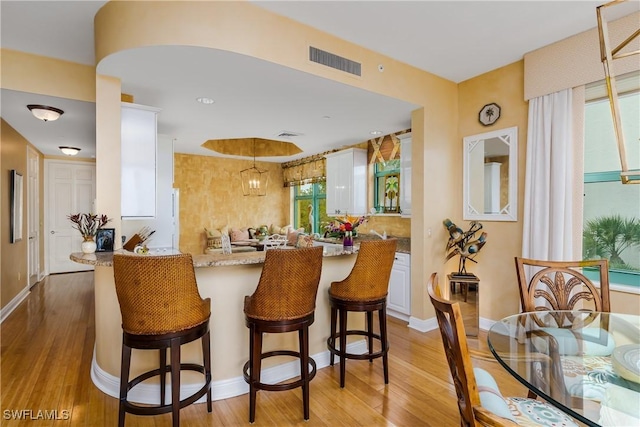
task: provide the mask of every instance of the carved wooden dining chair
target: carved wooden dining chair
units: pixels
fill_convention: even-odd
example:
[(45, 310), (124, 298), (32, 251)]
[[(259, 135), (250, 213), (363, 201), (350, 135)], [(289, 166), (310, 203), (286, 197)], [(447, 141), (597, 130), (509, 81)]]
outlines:
[[(576, 311), (610, 312), (608, 263), (607, 259), (578, 261), (546, 261), (515, 257), (515, 263), (523, 312), (567, 310)], [(614, 338), (608, 333), (608, 316), (597, 316), (592, 316), (600, 321), (598, 327), (587, 329), (590, 334), (586, 340), (583, 334), (576, 340), (575, 331), (561, 328), (545, 328), (546, 337), (538, 340), (540, 352), (548, 353), (559, 365), (555, 367), (556, 376), (555, 380), (564, 384), (568, 396), (588, 396), (596, 400), (602, 397), (604, 391), (598, 382), (597, 376), (612, 375), (609, 360), (615, 346)], [(598, 286), (586, 276), (590, 273), (598, 277)], [(571, 316), (571, 313), (563, 313), (556, 316)], [(535, 397), (534, 393), (530, 392), (529, 397)], [(558, 324), (562, 324), (562, 319), (558, 319)], [(552, 348), (558, 349), (551, 353)]]
[(469, 352), (459, 304), (443, 299), (440, 292), (437, 273), (433, 273), (427, 284), (428, 294), (435, 309), (447, 361), (449, 365), (457, 397), (462, 427), (477, 426), (516, 426), (520, 425), (533, 426), (578, 426), (573, 420), (559, 410), (545, 403), (533, 399), (502, 396), (495, 380), (490, 373), (482, 369), (473, 367)]
[[(608, 264), (607, 259), (579, 261), (546, 261), (515, 257), (516, 269), (523, 313), (539, 310), (586, 310), (602, 312), (610, 312)], [(585, 272), (597, 270), (599, 278), (599, 288), (586, 276)]]

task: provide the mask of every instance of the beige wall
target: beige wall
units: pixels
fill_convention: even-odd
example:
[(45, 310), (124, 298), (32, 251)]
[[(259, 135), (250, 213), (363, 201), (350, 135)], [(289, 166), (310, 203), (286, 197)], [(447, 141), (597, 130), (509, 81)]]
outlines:
[(93, 102), (95, 101), (95, 67), (6, 49), (0, 49), (2, 88), (70, 99)]
[[(14, 129), (2, 119), (0, 119), (0, 159), (2, 177), (0, 181), (2, 185), (0, 193), (0, 203), (2, 215), (0, 215), (0, 225), (2, 230), (0, 246), (1, 261), (0, 304), (3, 308), (27, 286), (27, 235), (26, 223), (27, 154), (27, 141)], [(23, 229), (22, 240), (15, 243), (10, 243), (10, 219), (11, 173), (14, 169), (23, 175)]]
[[(479, 264), (471, 264), (468, 268), (480, 277), (480, 317), (496, 320), (519, 311), (519, 295), (514, 263), (514, 257), (521, 255), (522, 243), (522, 228), (527, 127), (528, 102), (524, 101), (524, 65), (522, 60), (509, 65), (466, 81), (459, 84), (459, 101), (460, 105), (459, 124), (459, 145), (462, 152), (462, 137), (514, 126), (518, 126), (518, 222), (481, 221), (488, 236), (487, 243), (476, 258)], [(501, 108), (501, 117), (494, 125), (486, 127), (478, 122), (478, 113), (484, 104), (496, 102)], [(469, 221), (462, 221), (462, 203), (452, 215), (451, 219), (464, 229), (468, 228)], [(449, 261), (447, 271), (454, 271), (457, 267), (457, 257)], [(462, 174), (462, 161), (456, 169)], [(442, 256), (444, 256), (444, 240), (442, 240)]]
[[(604, 68), (601, 62), (597, 27), (531, 52), (524, 55), (525, 67), (525, 79), (524, 83), (525, 99), (530, 99), (562, 90), (579, 86), (604, 79)], [(618, 20), (608, 23), (609, 37), (612, 46), (618, 45), (637, 30), (640, 19), (640, 12), (636, 12)], [(637, 54), (613, 61), (611, 75), (619, 75), (640, 69), (640, 62)], [(622, 51), (631, 52), (640, 48), (640, 38), (636, 37), (635, 41)], [(613, 6), (612, 11), (617, 9)]]
[(206, 237), (204, 229), (219, 229), (225, 226), (231, 228), (256, 227), (262, 224), (283, 226), (289, 224), (290, 189), (283, 186), (283, 172), (279, 163), (255, 162), (258, 168), (269, 172), (269, 182), (266, 196), (255, 197), (243, 196), (239, 172), (252, 166), (254, 161), (182, 154), (174, 154), (174, 187), (180, 190), (180, 251), (195, 254), (202, 254), (206, 246)]

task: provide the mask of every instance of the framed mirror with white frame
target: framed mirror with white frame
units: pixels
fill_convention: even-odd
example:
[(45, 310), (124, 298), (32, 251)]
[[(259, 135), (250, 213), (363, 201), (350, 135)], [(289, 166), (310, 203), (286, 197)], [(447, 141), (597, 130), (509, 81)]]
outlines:
[(463, 138), (464, 149), (463, 172), (463, 219), (468, 220), (499, 221), (517, 221), (517, 158), (518, 127), (508, 128), (474, 135)]

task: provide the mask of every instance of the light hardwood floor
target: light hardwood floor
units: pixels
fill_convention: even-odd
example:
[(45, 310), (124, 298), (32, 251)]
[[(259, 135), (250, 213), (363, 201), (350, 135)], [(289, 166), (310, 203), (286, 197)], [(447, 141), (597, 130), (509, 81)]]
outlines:
[[(1, 379), (0, 426), (117, 426), (118, 401), (98, 390), (91, 381), (90, 371), (94, 342), (94, 297), (92, 272), (52, 275), (34, 286), (29, 296), (1, 325)], [(364, 361), (347, 361), (346, 388), (339, 389), (339, 365), (320, 369), (310, 387), (310, 421), (303, 422), (300, 389), (283, 392), (259, 392), (255, 426), (460, 426), (455, 394), (437, 330), (423, 333), (408, 328), (406, 323), (389, 317), (390, 349), (390, 385), (384, 385), (380, 358), (371, 364)], [(205, 404), (192, 405), (181, 411), (182, 426), (248, 426), (248, 394), (233, 398), (214, 402), (212, 413), (207, 413)], [(490, 371), (495, 377), (505, 395), (526, 396), (526, 390), (496, 362), (475, 359), (474, 364)], [(152, 417), (144, 417), (127, 414), (126, 425), (130, 427), (167, 426), (171, 424), (170, 414)], [(36, 418), (39, 410), (66, 420), (12, 420), (9, 411), (31, 410), (29, 417)], [(479, 339), (468, 340), (471, 348), (486, 349), (486, 335), (481, 333)]]

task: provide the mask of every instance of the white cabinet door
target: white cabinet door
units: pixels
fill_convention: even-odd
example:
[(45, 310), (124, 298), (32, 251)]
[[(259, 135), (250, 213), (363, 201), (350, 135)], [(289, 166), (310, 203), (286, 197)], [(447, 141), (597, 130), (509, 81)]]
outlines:
[(158, 109), (129, 103), (123, 103), (121, 111), (121, 213), (122, 217), (154, 217), (156, 213), (156, 163), (157, 129), (157, 115)]
[(327, 193), (326, 204), (327, 215), (333, 216), (338, 215), (364, 215), (367, 211), (366, 206), (367, 188), (366, 190), (367, 174), (367, 159), (366, 150), (362, 149), (348, 149), (326, 155), (326, 169), (327, 179), (326, 191)]
[(333, 215), (344, 214), (348, 206), (348, 195), (345, 188), (349, 185), (349, 176), (346, 172), (349, 159), (345, 156), (333, 156), (327, 157), (326, 166), (327, 183), (326, 188), (327, 197), (326, 202), (327, 215)]
[(395, 261), (392, 268), (387, 299), (388, 314), (392, 316), (401, 318), (406, 320), (411, 313), (411, 285), (410, 262), (410, 255), (403, 253), (396, 253)]
[(399, 137), (401, 144), (400, 154), (401, 172), (400, 183), (401, 187), (400, 192), (400, 207), (402, 216), (411, 216), (411, 175), (412, 165), (411, 159), (412, 139), (411, 132), (397, 136)]

